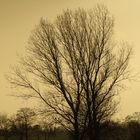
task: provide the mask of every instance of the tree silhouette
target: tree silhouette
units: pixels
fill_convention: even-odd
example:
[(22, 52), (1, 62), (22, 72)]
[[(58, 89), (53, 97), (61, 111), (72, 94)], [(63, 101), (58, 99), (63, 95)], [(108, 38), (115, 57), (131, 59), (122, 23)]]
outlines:
[(4, 135), (4, 140), (8, 140), (8, 131), (10, 126), (10, 122), (8, 117), (7, 114), (0, 114), (0, 132), (3, 137)]
[(83, 9), (79, 9), (74, 11), (68, 10), (64, 11), (62, 15), (59, 15), (54, 23), (51, 23), (46, 20), (41, 19), (40, 23), (32, 34), (29, 41), (28, 53), (26, 57), (22, 58), (20, 67), (13, 67), (13, 75), (8, 77), (10, 83), (18, 87), (26, 89), (25, 94), (22, 94), (23, 97), (35, 97), (40, 99), (47, 105), (47, 109), (51, 111), (52, 115), (56, 122), (60, 124), (72, 134), (74, 140), (82, 140), (85, 135), (91, 140), (94, 139), (98, 140), (99, 130), (100, 124), (111, 117), (115, 113), (118, 102), (115, 100), (123, 81), (129, 79), (130, 75), (128, 68), (128, 63), (132, 51), (127, 43), (120, 44), (115, 46), (112, 39), (114, 22), (112, 17), (105, 6), (99, 5), (92, 10), (86, 11)]
[(35, 115), (34, 111), (32, 109), (28, 108), (20, 108), (17, 112), (16, 116), (16, 120), (18, 127), (21, 131), (21, 133), (25, 135), (25, 139), (28, 140), (28, 135), (29, 125), (30, 127), (33, 121), (33, 118)]

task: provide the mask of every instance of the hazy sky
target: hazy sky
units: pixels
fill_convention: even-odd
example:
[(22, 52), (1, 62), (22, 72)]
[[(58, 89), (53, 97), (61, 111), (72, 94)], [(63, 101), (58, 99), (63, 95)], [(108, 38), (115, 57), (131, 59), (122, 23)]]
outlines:
[[(25, 47), (27, 46), (27, 42), (31, 32), (39, 22), (41, 17), (51, 20), (56, 17), (57, 14), (61, 13), (63, 9), (69, 8), (74, 9), (78, 7), (83, 7), (87, 9), (94, 7), (95, 3), (100, 3), (101, 2), (105, 4), (113, 15), (115, 19), (115, 29), (116, 39), (121, 40), (119, 41), (125, 40), (132, 44), (134, 49), (134, 53), (133, 57), (131, 61), (131, 68), (133, 71), (133, 73), (139, 73), (140, 71), (140, 11), (140, 0), (0, 0), (0, 112), (9, 112), (11, 113), (16, 111), (19, 107), (24, 106), (28, 106), (30, 101), (25, 101), (8, 96), (9, 94), (13, 93), (3, 75), (9, 71), (9, 66), (17, 63), (18, 59), (17, 54), (24, 55)], [(122, 91), (121, 96), (121, 103), (118, 116), (123, 117), (136, 111), (140, 111), (140, 82), (131, 82), (127, 87), (125, 91)]]

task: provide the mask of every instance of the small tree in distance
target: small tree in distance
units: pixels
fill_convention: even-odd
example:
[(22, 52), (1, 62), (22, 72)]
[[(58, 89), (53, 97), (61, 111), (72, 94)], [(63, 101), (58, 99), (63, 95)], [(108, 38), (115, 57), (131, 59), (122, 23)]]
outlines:
[(10, 83), (18, 87), (26, 89), (25, 97), (35, 97), (40, 99), (45, 103), (48, 110), (52, 112), (53, 118), (73, 135), (73, 140), (82, 140), (86, 135), (89, 140), (98, 140), (99, 136), (100, 124), (110, 118), (115, 113), (117, 105), (115, 98), (118, 93), (123, 81), (130, 79), (130, 74), (128, 68), (128, 64), (132, 50), (127, 43), (122, 44), (121, 47), (118, 45), (114, 45), (112, 40), (114, 21), (112, 17), (105, 6), (99, 5), (92, 10), (86, 11), (83, 9), (79, 9), (74, 11), (68, 10), (64, 11), (62, 15), (59, 15), (54, 23), (49, 23), (47, 20), (41, 19), (40, 23), (32, 34), (29, 42), (28, 53), (26, 57), (21, 59), (21, 67), (13, 67), (13, 75), (8, 77)]
[(24, 108), (20, 108), (17, 112), (16, 117), (16, 121), (19, 128), (22, 134), (23, 133), (25, 137), (25, 140), (28, 140), (28, 132), (29, 128), (33, 122), (35, 114), (35, 112), (31, 109), (26, 107)]
[(0, 114), (0, 135), (4, 136), (4, 140), (8, 140), (8, 131), (10, 126), (10, 122), (7, 114)]

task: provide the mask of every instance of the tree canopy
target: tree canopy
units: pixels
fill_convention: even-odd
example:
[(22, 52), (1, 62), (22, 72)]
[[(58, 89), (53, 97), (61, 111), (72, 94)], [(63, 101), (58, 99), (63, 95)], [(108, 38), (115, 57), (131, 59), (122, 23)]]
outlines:
[(27, 49), (28, 53), (25, 57), (21, 59), (20, 67), (13, 67), (13, 75), (8, 78), (10, 82), (18, 87), (26, 89), (26, 93), (20, 96), (31, 97), (35, 97), (40, 99), (47, 105), (47, 109), (51, 111), (52, 115), (56, 122), (60, 124), (72, 134), (74, 140), (82, 140), (86, 135), (90, 140), (94, 139), (98, 140), (100, 124), (110, 118), (115, 113), (118, 102), (114, 99), (118, 93), (123, 81), (124, 81), (130, 78), (130, 73), (128, 67), (128, 65), (132, 50), (130, 46), (126, 43), (120, 44), (113, 43), (113, 34), (114, 20), (106, 7), (102, 5), (97, 5), (94, 9), (86, 11), (86, 10), (80, 8), (74, 11), (67, 9), (60, 15), (56, 19), (54, 23), (52, 23), (41, 18), (40, 23), (32, 33), (29, 42), (29, 46)]

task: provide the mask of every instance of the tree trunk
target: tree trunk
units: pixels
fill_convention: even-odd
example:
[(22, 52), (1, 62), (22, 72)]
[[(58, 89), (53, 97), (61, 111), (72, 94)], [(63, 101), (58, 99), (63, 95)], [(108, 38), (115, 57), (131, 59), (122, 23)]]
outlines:
[(26, 123), (25, 128), (25, 140), (28, 140), (28, 127)]
[(99, 136), (97, 131), (93, 129), (91, 131), (90, 130), (88, 134), (89, 140), (99, 140)]
[(8, 131), (6, 129), (5, 131), (4, 134), (5, 132), (4, 139), (7, 140), (8, 140)]
[(20, 138), (18, 139), (23, 140), (23, 134), (20, 134)]
[(79, 132), (78, 123), (75, 123), (74, 129), (75, 127), (74, 133), (73, 140), (80, 140), (80, 136)]
[(79, 134), (75, 132), (73, 139), (74, 140), (80, 140), (79, 135)]
[[(47, 135), (46, 130), (44, 134), (45, 140), (47, 140)], [(49, 139), (49, 138), (48, 137), (48, 139)]]
[(99, 134), (98, 136), (99, 133), (97, 128), (94, 128), (93, 133), (93, 139), (91, 140), (99, 140)]
[(99, 131), (97, 123), (95, 121), (94, 123), (90, 122), (88, 128), (88, 134), (87, 132), (88, 136), (87, 136), (89, 140), (99, 140)]

